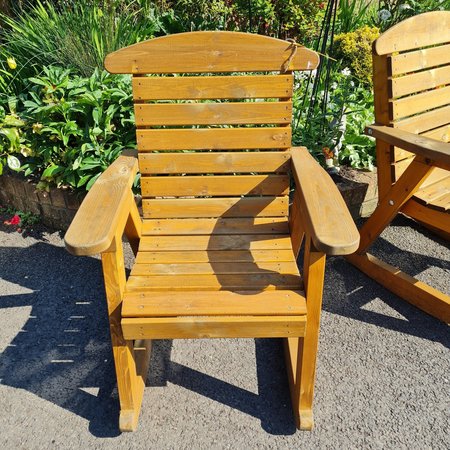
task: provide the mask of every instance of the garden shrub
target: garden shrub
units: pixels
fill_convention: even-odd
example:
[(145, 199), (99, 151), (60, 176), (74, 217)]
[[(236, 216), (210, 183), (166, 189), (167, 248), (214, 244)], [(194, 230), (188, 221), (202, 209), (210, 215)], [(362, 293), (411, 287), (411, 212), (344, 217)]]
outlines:
[(368, 86), (372, 86), (372, 43), (379, 35), (379, 29), (375, 27), (365, 26), (352, 32), (340, 34), (335, 37), (333, 52), (334, 58), (338, 59), (343, 66), (350, 68), (354, 76), (362, 83)]
[(0, 162), (8, 164), (10, 168), (15, 169), (19, 166), (25, 175), (40, 179), (39, 187), (44, 189), (51, 185), (88, 189), (98, 177), (119, 155), (125, 148), (135, 148), (134, 116), (129, 75), (112, 75), (106, 72), (97, 70), (88, 78), (72, 74), (70, 70), (52, 66), (43, 68), (44, 74), (38, 77), (33, 77), (28, 80), (30, 84), (29, 90), (16, 97), (10, 97), (8, 102), (4, 103), (0, 110), (4, 117), (0, 126)]

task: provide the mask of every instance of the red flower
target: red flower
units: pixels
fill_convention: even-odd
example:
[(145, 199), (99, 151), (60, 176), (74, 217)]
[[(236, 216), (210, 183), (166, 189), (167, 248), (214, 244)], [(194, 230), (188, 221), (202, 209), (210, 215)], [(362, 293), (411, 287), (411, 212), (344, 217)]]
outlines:
[(21, 217), (16, 214), (10, 220), (4, 221), (4, 224), (9, 225), (19, 225), (21, 221)]

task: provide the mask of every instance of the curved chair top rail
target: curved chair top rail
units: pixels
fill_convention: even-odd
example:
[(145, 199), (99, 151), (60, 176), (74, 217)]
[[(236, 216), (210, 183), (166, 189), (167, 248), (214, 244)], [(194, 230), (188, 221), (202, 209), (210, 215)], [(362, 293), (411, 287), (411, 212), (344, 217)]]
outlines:
[(374, 52), (378, 55), (383, 55), (435, 45), (442, 44), (450, 42), (450, 11), (434, 11), (432, 12), (424, 13), (407, 19), (397, 24), (382, 34), (374, 43)]
[(313, 70), (319, 65), (319, 57), (315, 52), (287, 41), (255, 34), (221, 31), (201, 31), (175, 34), (152, 39), (129, 46), (109, 54), (105, 59), (105, 68), (112, 73), (144, 74), (157, 73), (202, 73), (231, 72), (283, 71), (296, 70)]

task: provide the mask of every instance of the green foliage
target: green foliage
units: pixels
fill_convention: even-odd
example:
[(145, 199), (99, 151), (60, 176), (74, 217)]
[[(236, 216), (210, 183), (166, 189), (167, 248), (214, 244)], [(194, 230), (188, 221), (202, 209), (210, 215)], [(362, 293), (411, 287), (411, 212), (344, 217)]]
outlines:
[(10, 153), (14, 152), (22, 162), (20, 170), (27, 176), (32, 175), (41, 179), (39, 187), (44, 189), (51, 185), (88, 189), (99, 175), (115, 160), (122, 150), (135, 147), (134, 117), (129, 76), (115, 76), (95, 70), (91, 77), (85, 78), (75, 75), (68, 69), (51, 66), (44, 68), (44, 75), (30, 78), (31, 88), (27, 93), (22, 94), (17, 98), (18, 112), (22, 125), (16, 124), (20, 143), (10, 147)]
[(384, 31), (399, 22), (409, 17), (426, 12), (442, 10), (450, 10), (450, 0), (379, 0), (378, 5), (378, 12), (373, 21), (376, 26), (382, 31)]
[(345, 67), (349, 67), (356, 78), (362, 83), (368, 86), (372, 85), (372, 43), (379, 35), (379, 30), (374, 27), (365, 26), (352, 32), (340, 34), (335, 37), (333, 56), (341, 62)]
[(339, 33), (348, 33), (369, 24), (376, 13), (376, 6), (374, 2), (369, 2), (365, 0), (339, 0), (339, 5), (337, 22), (337, 26), (336, 28)]
[[(69, 1), (67, 5), (58, 7), (49, 1), (37, 0), (33, 6), (13, 17), (0, 14), (3, 25), (0, 29), (0, 37), (2, 44), (0, 51), (0, 90), (4, 92), (13, 90), (17, 93), (23, 89), (22, 80), (40, 73), (43, 65), (57, 65), (70, 68), (80, 75), (90, 76), (94, 70), (102, 68), (104, 57), (110, 52), (120, 48), (152, 37), (160, 28), (157, 20), (148, 8), (144, 10), (135, 1), (125, 2), (106, 0), (83, 0)], [(18, 66), (12, 70), (7, 63), (7, 57), (13, 57)]]
[(347, 164), (354, 168), (372, 170), (375, 156), (375, 146), (372, 139), (364, 135), (364, 129), (367, 124), (373, 123), (374, 116), (372, 91), (357, 83), (353, 78), (350, 69), (346, 68), (341, 71), (337, 70), (332, 71), (327, 90), (323, 83), (320, 88), (315, 103), (309, 108), (310, 112), (308, 115), (302, 113), (309, 107), (304, 101), (306, 97), (310, 103), (311, 83), (305, 82), (308, 80), (299, 80), (294, 97), (294, 122), (293, 139), (294, 145), (305, 145), (317, 159), (323, 161), (324, 155), (334, 154), (335, 163)]

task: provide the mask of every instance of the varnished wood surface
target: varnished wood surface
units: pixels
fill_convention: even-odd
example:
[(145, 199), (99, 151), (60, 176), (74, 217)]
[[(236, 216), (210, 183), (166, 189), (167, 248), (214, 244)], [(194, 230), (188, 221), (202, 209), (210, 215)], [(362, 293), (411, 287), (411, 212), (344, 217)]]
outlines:
[(164, 291), (160, 292), (154, 291), (150, 293), (129, 292), (125, 293), (122, 313), (122, 317), (166, 317), (189, 316), (222, 316), (249, 315), (253, 316), (290, 315), (306, 315), (306, 301), (302, 291), (247, 291), (241, 292), (219, 291), (194, 291), (188, 292)]
[(137, 172), (137, 159), (130, 156), (121, 156), (99, 177), (83, 201), (64, 238), (67, 250), (76, 255), (92, 255), (107, 250), (110, 246), (118, 228), (124, 229), (134, 200), (131, 190), (132, 183)]
[[(304, 47), (297, 48), (289, 42), (265, 36), (255, 34), (220, 31), (198, 31), (200, 32), (181, 33), (165, 36), (138, 43), (109, 54), (105, 59), (105, 68), (112, 73), (130, 73), (134, 74), (165, 73), (192, 73), (280, 71), (285, 70), (312, 70), (316, 68), (320, 59), (316, 53)], [(290, 64), (286, 65), (291, 57)]]
[(271, 98), (291, 98), (293, 91), (293, 74), (285, 75), (264, 75), (197, 77), (133, 77), (132, 82), (134, 99), (139, 101), (144, 100), (161, 100), (216, 99)]
[(307, 230), (311, 237), (317, 249), (327, 254), (334, 255), (350, 254), (358, 248), (359, 240), (359, 234), (344, 201), (335, 184), (329, 176), (318, 164), (304, 147), (291, 148), (293, 177), (296, 185), (296, 193), (300, 198), (300, 202)]
[(446, 43), (450, 42), (450, 11), (433, 11), (411, 17), (395, 25), (382, 34), (377, 40), (374, 45), (375, 52), (379, 55), (384, 55), (397, 52)]

